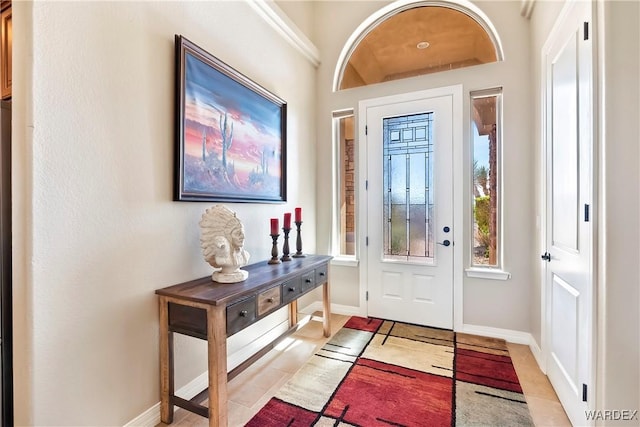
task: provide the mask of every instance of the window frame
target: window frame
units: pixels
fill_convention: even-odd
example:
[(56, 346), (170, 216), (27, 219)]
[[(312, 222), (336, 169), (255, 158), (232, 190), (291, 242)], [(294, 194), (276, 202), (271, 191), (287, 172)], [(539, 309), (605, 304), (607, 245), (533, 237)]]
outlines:
[[(354, 107), (332, 111), (332, 176), (333, 180), (332, 191), (332, 212), (331, 253), (333, 256), (332, 264), (336, 265), (353, 266), (357, 266), (358, 262), (359, 247), (358, 242), (358, 192), (358, 162), (357, 125), (355, 111)], [(340, 128), (341, 120), (349, 117), (353, 117), (354, 133), (354, 202), (355, 206), (354, 227), (354, 254), (352, 255), (342, 253), (341, 246), (342, 235), (341, 216), (341, 194), (343, 182), (341, 169), (343, 160), (341, 145), (341, 130)]]
[[(470, 162), (469, 166), (470, 176), (470, 190), (468, 194), (470, 203), (469, 216), (469, 267), (465, 270), (468, 277), (504, 280), (508, 279), (512, 275), (504, 270), (504, 244), (503, 197), (504, 193), (503, 176), (503, 87), (494, 87), (486, 89), (469, 91), (470, 112), (469, 123), (469, 134)], [(496, 193), (496, 265), (474, 264), (475, 217), (474, 210), (475, 203), (474, 180), (475, 146), (474, 114), (474, 99), (496, 97)]]

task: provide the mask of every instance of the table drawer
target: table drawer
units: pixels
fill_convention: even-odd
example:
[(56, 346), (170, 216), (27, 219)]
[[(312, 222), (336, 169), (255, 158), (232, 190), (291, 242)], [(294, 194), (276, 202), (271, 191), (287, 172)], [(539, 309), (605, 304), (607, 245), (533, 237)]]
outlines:
[(327, 282), (328, 278), (328, 265), (326, 264), (322, 266), (315, 269), (315, 281), (316, 285), (319, 285)]
[(301, 276), (301, 280), (302, 292), (306, 292), (311, 289), (315, 288), (315, 270), (306, 273)]
[(168, 322), (170, 331), (207, 340), (207, 313), (205, 309), (178, 304), (170, 302), (168, 305)]
[(258, 296), (258, 310), (257, 315), (261, 316), (266, 313), (267, 313), (276, 308), (280, 305), (281, 297), (281, 286), (277, 286), (262, 292)]
[(283, 283), (281, 286), (282, 303), (285, 304), (290, 302), (296, 299), (301, 295), (302, 291), (300, 283), (300, 277), (293, 279)]
[(254, 322), (257, 318), (256, 313), (256, 296), (251, 297), (228, 306), (226, 310), (226, 324), (227, 336), (230, 336)]

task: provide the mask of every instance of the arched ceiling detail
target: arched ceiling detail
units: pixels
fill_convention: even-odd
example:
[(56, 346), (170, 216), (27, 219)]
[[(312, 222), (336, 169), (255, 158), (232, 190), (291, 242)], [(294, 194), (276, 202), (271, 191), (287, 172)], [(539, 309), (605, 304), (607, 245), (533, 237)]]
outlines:
[[(334, 91), (420, 75), (503, 60), (503, 52), (499, 37), (490, 21), (476, 6), (466, 1), (414, 1), (402, 0), (391, 4), (372, 15), (357, 28), (345, 45), (338, 62), (334, 76)], [(417, 44), (425, 42), (429, 46), (420, 50)]]

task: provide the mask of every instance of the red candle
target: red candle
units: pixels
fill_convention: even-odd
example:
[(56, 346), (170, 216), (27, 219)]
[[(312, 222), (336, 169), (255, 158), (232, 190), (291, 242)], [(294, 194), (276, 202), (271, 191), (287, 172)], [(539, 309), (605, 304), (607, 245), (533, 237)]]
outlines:
[(274, 235), (279, 234), (279, 221), (277, 218), (273, 218), (269, 221), (271, 221), (271, 235)]
[(296, 207), (298, 208), (295, 208), (295, 222), (302, 222), (301, 212), (301, 208), (300, 207)]
[(291, 213), (284, 213), (284, 223), (283, 228), (288, 229), (292, 228), (291, 227)]

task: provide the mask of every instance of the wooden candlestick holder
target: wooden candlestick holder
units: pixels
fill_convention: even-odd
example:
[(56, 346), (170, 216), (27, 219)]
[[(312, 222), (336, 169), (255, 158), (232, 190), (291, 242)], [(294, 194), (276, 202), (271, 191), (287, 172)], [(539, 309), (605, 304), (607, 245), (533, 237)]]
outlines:
[(290, 253), (289, 244), (289, 235), (291, 228), (283, 228), (284, 236), (283, 252), (283, 256), (279, 259), (284, 262), (289, 261), (292, 259), (289, 254)]
[(296, 226), (297, 230), (296, 247), (296, 252), (293, 256), (293, 258), (300, 258), (305, 257), (307, 256), (302, 253), (302, 248), (301, 229), (302, 221), (295, 221)]
[(272, 242), (271, 258), (268, 262), (268, 264), (278, 264), (282, 262), (278, 259), (278, 253), (277, 242), (279, 235), (280, 234), (271, 234)]

